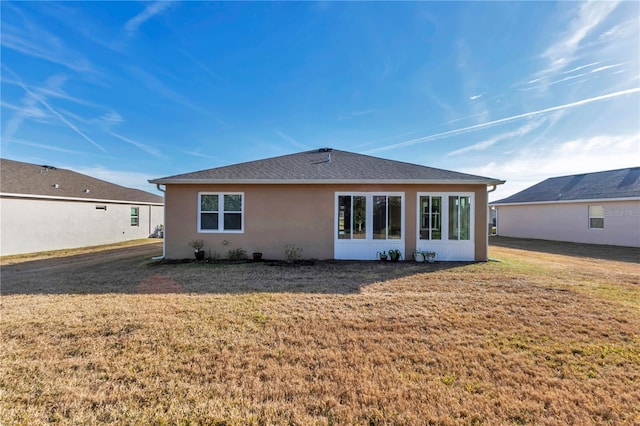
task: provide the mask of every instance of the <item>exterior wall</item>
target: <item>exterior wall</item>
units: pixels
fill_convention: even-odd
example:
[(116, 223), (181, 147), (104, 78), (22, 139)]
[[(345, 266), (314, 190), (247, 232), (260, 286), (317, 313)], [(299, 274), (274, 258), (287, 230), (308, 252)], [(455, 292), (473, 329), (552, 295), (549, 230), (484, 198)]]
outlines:
[[(190, 240), (201, 239), (205, 242), (204, 251), (224, 258), (230, 249), (242, 248), (248, 252), (260, 251), (266, 259), (283, 259), (286, 244), (293, 244), (303, 249), (302, 256), (306, 258), (334, 259), (335, 221), (335, 192), (403, 192), (405, 206), (404, 237), (402, 253), (404, 259), (410, 258), (416, 247), (417, 192), (473, 192), (475, 197), (475, 260), (487, 260), (487, 197), (485, 185), (375, 185), (368, 184), (316, 185), (166, 185), (165, 202), (167, 207), (165, 234), (165, 256), (170, 259), (193, 258), (193, 250), (188, 244)], [(244, 233), (199, 233), (197, 229), (198, 192), (244, 192)]]
[[(56, 200), (3, 197), (0, 201), (0, 255), (7, 255), (99, 245), (150, 237), (163, 223), (163, 206), (156, 206), (141, 204), (123, 204), (117, 203)], [(139, 207), (139, 226), (131, 226), (130, 215), (130, 207)], [(95, 206), (107, 206), (106, 210), (98, 210)]]
[[(640, 247), (640, 201), (595, 201), (587, 202), (544, 204), (510, 205), (497, 205), (497, 232), (500, 236), (541, 239), (582, 243)], [(590, 229), (588, 211), (590, 205), (605, 207), (604, 229)]]

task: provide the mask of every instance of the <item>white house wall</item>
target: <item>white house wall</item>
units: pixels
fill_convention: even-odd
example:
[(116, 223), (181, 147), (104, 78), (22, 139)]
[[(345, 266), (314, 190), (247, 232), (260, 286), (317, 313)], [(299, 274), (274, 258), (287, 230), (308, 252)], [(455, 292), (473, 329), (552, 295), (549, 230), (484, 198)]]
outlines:
[[(99, 245), (150, 237), (163, 223), (163, 206), (139, 204), (126, 204), (103, 202), (92, 202), (38, 199), (30, 199), (3, 197), (0, 201), (0, 255), (7, 255)], [(131, 207), (139, 207), (139, 226), (131, 226)], [(106, 206), (106, 209), (97, 209), (96, 206)]]
[[(640, 247), (640, 201), (595, 201), (590, 202), (508, 205), (497, 205), (497, 232), (500, 236), (524, 238), (529, 238), (582, 243)], [(589, 206), (604, 206), (604, 229), (589, 229)]]

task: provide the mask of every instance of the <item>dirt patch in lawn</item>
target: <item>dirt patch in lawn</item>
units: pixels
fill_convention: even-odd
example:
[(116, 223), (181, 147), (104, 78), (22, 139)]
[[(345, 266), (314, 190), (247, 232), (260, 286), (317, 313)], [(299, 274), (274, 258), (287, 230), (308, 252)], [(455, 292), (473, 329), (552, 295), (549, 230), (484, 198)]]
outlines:
[(170, 277), (165, 275), (154, 275), (142, 281), (136, 288), (136, 293), (141, 294), (156, 294), (179, 293), (183, 293), (182, 287), (174, 280)]

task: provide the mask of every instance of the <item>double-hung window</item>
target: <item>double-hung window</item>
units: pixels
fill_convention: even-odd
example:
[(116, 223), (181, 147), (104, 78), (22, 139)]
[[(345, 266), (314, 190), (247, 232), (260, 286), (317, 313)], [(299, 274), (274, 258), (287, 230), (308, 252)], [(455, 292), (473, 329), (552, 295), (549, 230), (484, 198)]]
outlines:
[(243, 232), (244, 216), (244, 197), (243, 193), (222, 193), (202, 192), (198, 194), (198, 232), (209, 232), (213, 233), (220, 232)]
[(589, 229), (604, 229), (604, 206), (589, 206)]
[[(139, 207), (131, 207), (130, 210), (130, 225), (133, 226), (139, 226)], [(106, 211), (106, 206), (105, 209)]]

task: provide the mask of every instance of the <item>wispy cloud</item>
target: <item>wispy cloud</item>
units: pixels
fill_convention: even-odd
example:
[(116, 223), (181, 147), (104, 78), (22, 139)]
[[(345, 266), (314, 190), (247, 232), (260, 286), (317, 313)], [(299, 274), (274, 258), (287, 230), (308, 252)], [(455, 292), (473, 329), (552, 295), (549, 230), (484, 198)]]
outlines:
[[(52, 34), (33, 22), (24, 12), (15, 6), (7, 6), (6, 10), (4, 1), (3, 8), (2, 36), (0, 42), (3, 46), (29, 56), (46, 60), (77, 72), (86, 73), (94, 73), (95, 69), (92, 63), (77, 52), (70, 48), (58, 37)], [(20, 21), (20, 25), (8, 24), (6, 17), (9, 12)]]
[(481, 93), (477, 95), (473, 95), (468, 98), (471, 100), (476, 100), (480, 98), (485, 94), (483, 93)]
[(124, 122), (125, 121), (123, 117), (118, 113), (115, 111), (110, 111), (100, 116), (97, 120), (100, 122), (110, 124), (119, 124)]
[(161, 152), (155, 148), (137, 141), (131, 139), (107, 130), (107, 133), (114, 137), (123, 141), (149, 154), (159, 158), (163, 157)]
[(136, 32), (142, 24), (156, 15), (162, 12), (171, 6), (173, 2), (169, 1), (157, 1), (147, 5), (144, 10), (134, 17), (127, 21), (124, 27), (128, 34), (132, 34)]
[(286, 134), (281, 131), (276, 129), (275, 132), (278, 135), (282, 138), (290, 143), (295, 146), (302, 149), (308, 150), (311, 148), (310, 147), (298, 141), (292, 137)]
[(203, 70), (207, 74), (211, 77), (220, 82), (225, 82), (223, 78), (209, 67), (205, 65), (190, 54), (186, 51), (182, 49), (178, 50), (186, 57)]
[(453, 156), (463, 154), (472, 151), (481, 151), (491, 147), (497, 143), (504, 140), (508, 140), (521, 137), (540, 127), (546, 120), (534, 120), (513, 131), (501, 133), (502, 134), (495, 135), (488, 139), (477, 143), (448, 153), (447, 156)]
[(29, 146), (41, 149), (59, 152), (67, 154), (83, 155), (87, 153), (75, 150), (67, 149), (52, 145), (48, 145), (20, 139), (12, 138), (8, 138), (10, 139), (5, 139), (5, 142), (12, 144), (22, 145)]
[(68, 166), (62, 165), (59, 167), (70, 169), (77, 172), (126, 187), (130, 188), (134, 188), (149, 192), (155, 192), (155, 185), (148, 183), (148, 180), (157, 177), (145, 173), (126, 171), (121, 171), (109, 169), (102, 166), (87, 167), (79, 166)]
[(129, 66), (128, 69), (134, 75), (153, 92), (180, 105), (202, 114), (210, 115), (206, 110), (194, 104), (186, 97), (170, 88), (156, 77), (147, 71), (137, 66)]
[(340, 120), (348, 120), (352, 119), (369, 115), (375, 113), (379, 111), (379, 109), (371, 108), (372, 109), (367, 109), (352, 111), (338, 116), (337, 119)]
[(351, 115), (354, 116), (361, 116), (368, 115), (374, 113), (378, 111), (377, 109), (365, 109), (367, 110), (363, 110), (355, 111), (351, 112)]
[(2, 77), (2, 83), (19, 87), (26, 86), (32, 91), (47, 99), (51, 98), (60, 99), (84, 106), (95, 108), (103, 108), (103, 107), (93, 102), (73, 96), (62, 89), (63, 83), (67, 81), (68, 77), (66, 74), (56, 74), (48, 78), (43, 86), (36, 86), (32, 84), (28, 84), (23, 81), (19, 81), (14, 78), (8, 78), (5, 73)]
[[(581, 83), (597, 77), (597, 73), (620, 67), (626, 65), (627, 62), (610, 65), (600, 66), (589, 71), (571, 75), (552, 81), (548, 82), (543, 86), (536, 86), (523, 89), (523, 91), (540, 89), (568, 81), (582, 78)], [(581, 66), (574, 69), (568, 72), (561, 73), (562, 75), (576, 71), (576, 69), (583, 69), (588, 66)], [(538, 81), (543, 79), (535, 79), (529, 83)], [(600, 62), (592, 64), (588, 65), (591, 66), (602, 63)]]
[(108, 151), (88, 136), (66, 118), (49, 104), (46, 102), (46, 98), (34, 92), (28, 88), (26, 84), (24, 84), (19, 76), (7, 66), (3, 64), (2, 67), (11, 73), (17, 81), (17, 83), (33, 100), (38, 102), (70, 129), (99, 149), (104, 152)]
[(209, 159), (212, 159), (219, 163), (223, 163), (218, 157), (203, 153), (198, 150), (191, 150), (189, 151), (181, 151), (186, 154), (197, 157)]
[(535, 144), (519, 150), (517, 155), (510, 158), (502, 158), (500, 162), (494, 162), (475, 168), (466, 168), (464, 172), (488, 176), (497, 176), (508, 181), (492, 195), (492, 200), (503, 198), (550, 177), (607, 170), (637, 166), (637, 157), (639, 153), (640, 133), (622, 135), (600, 135), (588, 138), (575, 139), (547, 145)]
[(568, 29), (564, 35), (556, 42), (546, 49), (542, 56), (546, 60), (548, 64), (542, 74), (553, 74), (563, 69), (574, 61), (576, 53), (579, 49), (583, 40), (596, 28), (604, 21), (607, 17), (618, 5), (618, 1), (593, 1), (589, 2), (580, 3), (576, 15), (570, 20)]
[(400, 147), (414, 145), (450, 136), (462, 134), (489, 127), (512, 121), (535, 116), (544, 114), (556, 111), (568, 109), (591, 103), (614, 98), (640, 92), (640, 88), (633, 88), (577, 101), (544, 109), (516, 115), (475, 125), (436, 134), (426, 136), (373, 149), (366, 152), (371, 153), (390, 150)]

